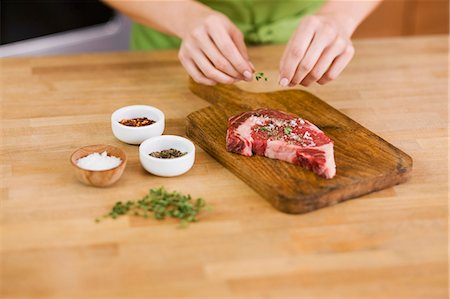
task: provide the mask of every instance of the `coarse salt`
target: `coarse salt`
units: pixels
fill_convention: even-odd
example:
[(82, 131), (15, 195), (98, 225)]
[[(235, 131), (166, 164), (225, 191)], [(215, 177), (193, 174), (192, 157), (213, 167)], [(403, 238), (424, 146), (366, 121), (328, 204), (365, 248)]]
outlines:
[(280, 119), (275, 119), (274, 122), (275, 125), (279, 127), (285, 125), (285, 121)]
[(77, 166), (83, 169), (88, 170), (100, 171), (104, 170), (108, 170), (116, 167), (120, 165), (122, 161), (120, 158), (113, 156), (108, 156), (107, 152), (105, 151), (101, 153), (93, 153), (87, 156), (81, 158), (76, 161)]

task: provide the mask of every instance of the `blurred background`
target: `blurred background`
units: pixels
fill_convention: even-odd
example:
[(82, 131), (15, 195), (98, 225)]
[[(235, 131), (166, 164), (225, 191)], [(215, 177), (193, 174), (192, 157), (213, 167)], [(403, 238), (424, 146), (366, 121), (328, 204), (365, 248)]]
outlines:
[[(130, 20), (99, 1), (80, 1), (60, 0), (56, 1), (26, 0), (0, 0), (0, 57), (94, 52), (109, 51), (128, 51), (130, 25)], [(449, 34), (449, 0), (385, 0), (369, 18), (359, 27), (354, 36), (356, 38), (382, 37), (439, 34)]]

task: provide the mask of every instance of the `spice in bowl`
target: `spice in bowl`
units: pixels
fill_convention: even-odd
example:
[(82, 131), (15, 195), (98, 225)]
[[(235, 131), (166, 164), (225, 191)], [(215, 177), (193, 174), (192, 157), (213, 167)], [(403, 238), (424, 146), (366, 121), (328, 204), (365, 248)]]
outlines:
[(170, 148), (171, 149), (163, 150), (159, 151), (150, 153), (149, 155), (156, 158), (167, 159), (171, 159), (181, 157), (187, 154), (187, 152), (182, 152), (176, 149)]
[(131, 127), (141, 127), (150, 125), (154, 123), (155, 123), (155, 121), (147, 118), (148, 117), (140, 117), (142, 118), (123, 119), (120, 121), (119, 122), (120, 124)]
[(114, 156), (108, 156), (107, 152), (105, 151), (101, 153), (93, 153), (81, 158), (76, 161), (77, 166), (85, 170), (100, 171), (112, 169), (120, 165), (123, 161), (119, 158)]

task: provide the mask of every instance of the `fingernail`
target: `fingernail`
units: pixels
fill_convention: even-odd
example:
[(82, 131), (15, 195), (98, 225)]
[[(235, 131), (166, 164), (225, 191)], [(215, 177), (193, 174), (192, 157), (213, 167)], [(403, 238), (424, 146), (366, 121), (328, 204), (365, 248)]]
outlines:
[(279, 81), (279, 85), (283, 87), (286, 87), (287, 86), (289, 82), (287, 78), (283, 78)]
[(250, 72), (248, 71), (244, 71), (244, 73), (243, 74), (246, 79), (251, 80), (252, 78), (252, 76)]

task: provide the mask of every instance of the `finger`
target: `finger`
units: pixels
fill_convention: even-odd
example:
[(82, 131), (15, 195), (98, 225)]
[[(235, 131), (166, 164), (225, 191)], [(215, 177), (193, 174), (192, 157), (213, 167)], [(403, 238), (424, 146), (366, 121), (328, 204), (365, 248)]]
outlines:
[(280, 79), (279, 84), (282, 86), (287, 86), (291, 81), (295, 74), (297, 67), (305, 54), (314, 36), (314, 31), (315, 27), (309, 23), (302, 23), (294, 35), (289, 42), (284, 52), (280, 61)]
[(213, 28), (209, 27), (208, 32), (217, 47), (220, 51), (230, 62), (237, 71), (244, 76), (247, 81), (250, 81), (252, 78), (252, 71), (251, 67), (248, 62), (241, 54), (226, 30), (224, 28), (220, 27)]
[(253, 72), (257, 71), (256, 70), (254, 66), (251, 61), (249, 61), (249, 65), (251, 66)]
[(236, 82), (236, 79), (226, 74), (215, 68), (205, 55), (200, 49), (196, 48), (192, 48), (188, 46), (190, 53), (192, 59), (198, 68), (207, 78), (219, 83), (226, 84), (231, 84)]
[(332, 40), (329, 35), (321, 33), (316, 33), (312, 41), (303, 58), (298, 65), (295, 75), (291, 81), (289, 86), (294, 86), (300, 83), (304, 79), (317, 63), (319, 58), (322, 54), (325, 48), (327, 48), (334, 38)]
[(324, 50), (317, 63), (304, 79), (300, 83), (300, 84), (307, 87), (308, 86), (322, 78), (325, 73), (330, 67), (336, 57), (343, 53), (347, 44), (345, 40), (341, 38), (337, 38), (332, 45), (328, 47)]
[(318, 82), (320, 84), (325, 84), (337, 78), (348, 64), (350, 62), (354, 55), (354, 50), (353, 46), (349, 45), (346, 49), (343, 54), (339, 55), (333, 62), (329, 69), (327, 71), (321, 78)]
[(211, 86), (216, 85), (216, 82), (205, 77), (198, 69), (195, 65), (193, 61), (189, 59), (180, 59), (181, 62), (183, 66), (195, 82), (206, 85), (210, 85)]
[(205, 28), (200, 28), (193, 32), (192, 36), (194, 40), (199, 46), (201, 50), (217, 69), (227, 74), (232, 77), (242, 80), (243, 77), (220, 52), (216, 47), (212, 40), (210, 38)]
[(255, 69), (253, 65), (250, 61), (249, 57), (242, 32), (238, 29), (234, 27), (230, 30), (230, 35), (242, 57), (247, 60), (253, 72), (255, 71)]

